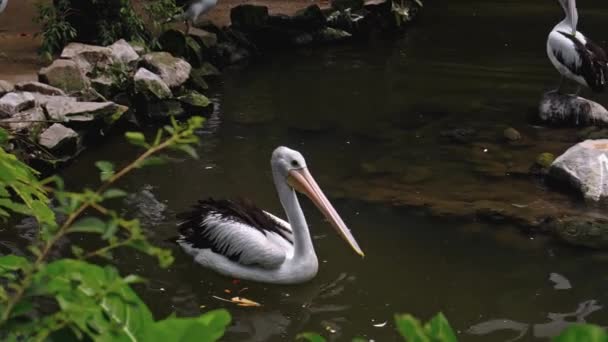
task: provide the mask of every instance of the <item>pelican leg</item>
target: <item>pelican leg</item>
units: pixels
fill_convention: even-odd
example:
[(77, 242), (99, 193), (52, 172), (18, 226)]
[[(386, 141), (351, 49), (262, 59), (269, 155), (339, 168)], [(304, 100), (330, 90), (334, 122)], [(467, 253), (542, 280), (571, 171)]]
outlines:
[(186, 28), (185, 35), (189, 35), (190, 33), (190, 23), (187, 19), (185, 22)]
[(579, 95), (582, 89), (581, 85), (578, 85), (576, 91), (574, 95), (576, 96), (580, 96)]
[(557, 93), (560, 94), (562, 93), (562, 89), (564, 82), (565, 77), (562, 75), (559, 82), (558, 86), (556, 90)]

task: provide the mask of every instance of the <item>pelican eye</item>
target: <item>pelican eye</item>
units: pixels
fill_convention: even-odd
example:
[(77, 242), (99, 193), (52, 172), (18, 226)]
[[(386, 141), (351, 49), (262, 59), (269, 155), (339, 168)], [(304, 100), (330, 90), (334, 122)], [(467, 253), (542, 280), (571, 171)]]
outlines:
[(292, 160), (291, 163), (292, 166), (295, 167), (299, 167), (299, 164), (297, 160)]

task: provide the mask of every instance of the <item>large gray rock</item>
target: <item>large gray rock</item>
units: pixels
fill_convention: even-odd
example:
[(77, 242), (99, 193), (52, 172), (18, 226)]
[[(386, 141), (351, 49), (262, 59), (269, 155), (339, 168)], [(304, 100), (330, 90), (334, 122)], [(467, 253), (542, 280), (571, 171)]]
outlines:
[(10, 83), (6, 81), (2, 80), (0, 80), (0, 97), (7, 93), (11, 92), (14, 90), (14, 86)]
[(108, 46), (111, 50), (111, 55), (114, 61), (115, 62), (119, 62), (127, 65), (133, 63), (139, 59), (139, 54), (135, 50), (128, 42), (123, 39), (120, 39), (113, 44)]
[(73, 60), (79, 67), (86, 74), (92, 71), (96, 68), (103, 69), (114, 63), (113, 54), (113, 50), (109, 47), (104, 47), (79, 43), (69, 43), (63, 50), (61, 54), (61, 58)]
[(27, 82), (21, 82), (16, 84), (15, 87), (16, 90), (24, 91), (46, 95), (57, 96), (66, 96), (65, 92), (58, 88), (40, 82), (32, 81)]
[(84, 73), (75, 61), (64, 59), (56, 59), (50, 66), (43, 68), (39, 71), (39, 80), (54, 87), (59, 88), (69, 93), (71, 93), (85, 90), (88, 86), (88, 80)]
[(78, 102), (71, 100), (73, 98), (63, 98), (60, 100), (49, 100), (45, 105), (47, 113), (52, 120), (64, 122), (85, 122), (97, 120), (102, 120), (108, 123), (112, 123), (121, 117), (128, 109), (127, 107), (111, 102)]
[(19, 112), (25, 110), (29, 109), (34, 107), (36, 103), (35, 98), (31, 93), (27, 92), (12, 92), (3, 96), (0, 100), (0, 117), (10, 117)]
[(559, 94), (555, 92), (550, 92), (545, 94), (541, 100), (539, 107), (539, 116), (542, 121), (554, 124), (570, 124), (580, 126), (598, 124), (608, 124), (608, 111), (601, 105), (595, 102), (578, 96), (563, 94)]
[(37, 131), (41, 128), (46, 125), (46, 118), (44, 112), (41, 107), (36, 107), (14, 114), (11, 118), (0, 120), (0, 126), (4, 127), (8, 129), (13, 132), (33, 131)]
[(140, 68), (137, 72), (134, 77), (135, 89), (138, 94), (142, 94), (148, 99), (154, 99), (158, 100), (167, 99), (172, 97), (172, 93), (170, 89), (164, 81), (156, 74), (144, 68)]
[(60, 124), (56, 123), (45, 130), (39, 137), (39, 144), (44, 147), (54, 152), (58, 152), (64, 154), (71, 154), (77, 152), (78, 146), (79, 135), (73, 130)]
[(153, 52), (143, 56), (142, 63), (145, 68), (155, 73), (171, 88), (175, 88), (181, 86), (189, 79), (192, 68), (190, 64), (181, 58), (177, 58), (166, 52)]
[(587, 200), (598, 201), (608, 198), (608, 140), (587, 140), (572, 147), (554, 161), (549, 172), (549, 176), (557, 182), (569, 185), (581, 193)]

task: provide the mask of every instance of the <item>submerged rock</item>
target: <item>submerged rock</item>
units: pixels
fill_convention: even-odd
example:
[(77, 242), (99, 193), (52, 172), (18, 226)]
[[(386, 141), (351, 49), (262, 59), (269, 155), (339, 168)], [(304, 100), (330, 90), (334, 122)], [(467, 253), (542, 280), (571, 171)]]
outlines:
[(35, 106), (35, 97), (31, 93), (27, 92), (12, 92), (3, 96), (0, 100), (0, 117), (10, 117), (19, 112), (24, 110), (29, 109)]
[(135, 88), (136, 93), (140, 94), (148, 99), (157, 100), (167, 99), (173, 96), (171, 91), (167, 84), (156, 74), (144, 68), (140, 68), (134, 76)]
[(77, 152), (79, 136), (75, 131), (60, 124), (56, 123), (45, 130), (39, 137), (39, 144), (55, 153), (64, 154), (73, 154)]
[(579, 192), (587, 199), (594, 201), (598, 201), (606, 199), (608, 195), (608, 140), (587, 140), (572, 147), (554, 161), (550, 170), (549, 175), (553, 180), (559, 184), (565, 184), (571, 186)]
[(16, 84), (15, 87), (16, 90), (38, 93), (45, 95), (56, 96), (66, 96), (65, 92), (58, 88), (39, 82), (32, 81), (30, 82), (21, 82)]
[(549, 92), (544, 95), (539, 106), (539, 116), (542, 121), (553, 124), (572, 124), (576, 126), (590, 125), (600, 123), (598, 124), (608, 125), (608, 111), (601, 105), (593, 101), (573, 95), (559, 94), (555, 92)]
[(6, 81), (2, 80), (0, 80), (0, 97), (7, 93), (11, 92), (14, 90), (14, 86), (10, 83)]
[(509, 127), (503, 131), (503, 136), (507, 141), (511, 141), (512, 142), (521, 140), (522, 136), (521, 135), (516, 129)]
[(213, 106), (211, 101), (205, 96), (195, 91), (191, 91), (186, 94), (178, 97), (178, 100), (182, 103), (185, 110), (188, 114), (195, 115), (200, 115), (207, 114), (213, 110)]
[(593, 248), (604, 248), (608, 247), (608, 218), (604, 217), (580, 216), (570, 216), (557, 219), (550, 223), (550, 227), (556, 236), (562, 240), (571, 244)]
[(75, 61), (63, 59), (56, 59), (50, 66), (43, 68), (39, 71), (39, 80), (54, 87), (59, 88), (69, 93), (81, 91), (85, 90), (88, 86), (88, 80)]
[(160, 76), (161, 79), (171, 88), (175, 88), (181, 86), (189, 79), (192, 68), (190, 64), (184, 60), (173, 56), (169, 53), (165, 52), (153, 52), (143, 56), (142, 63), (144, 67)]

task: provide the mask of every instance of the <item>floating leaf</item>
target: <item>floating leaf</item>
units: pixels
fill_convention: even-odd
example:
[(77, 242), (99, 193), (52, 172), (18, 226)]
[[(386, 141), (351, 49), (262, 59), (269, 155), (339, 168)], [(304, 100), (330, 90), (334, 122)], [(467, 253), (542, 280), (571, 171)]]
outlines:
[(239, 306), (250, 307), (259, 307), (262, 305), (258, 303), (249, 299), (242, 297), (234, 297), (230, 299), (232, 300), (231, 301)]

